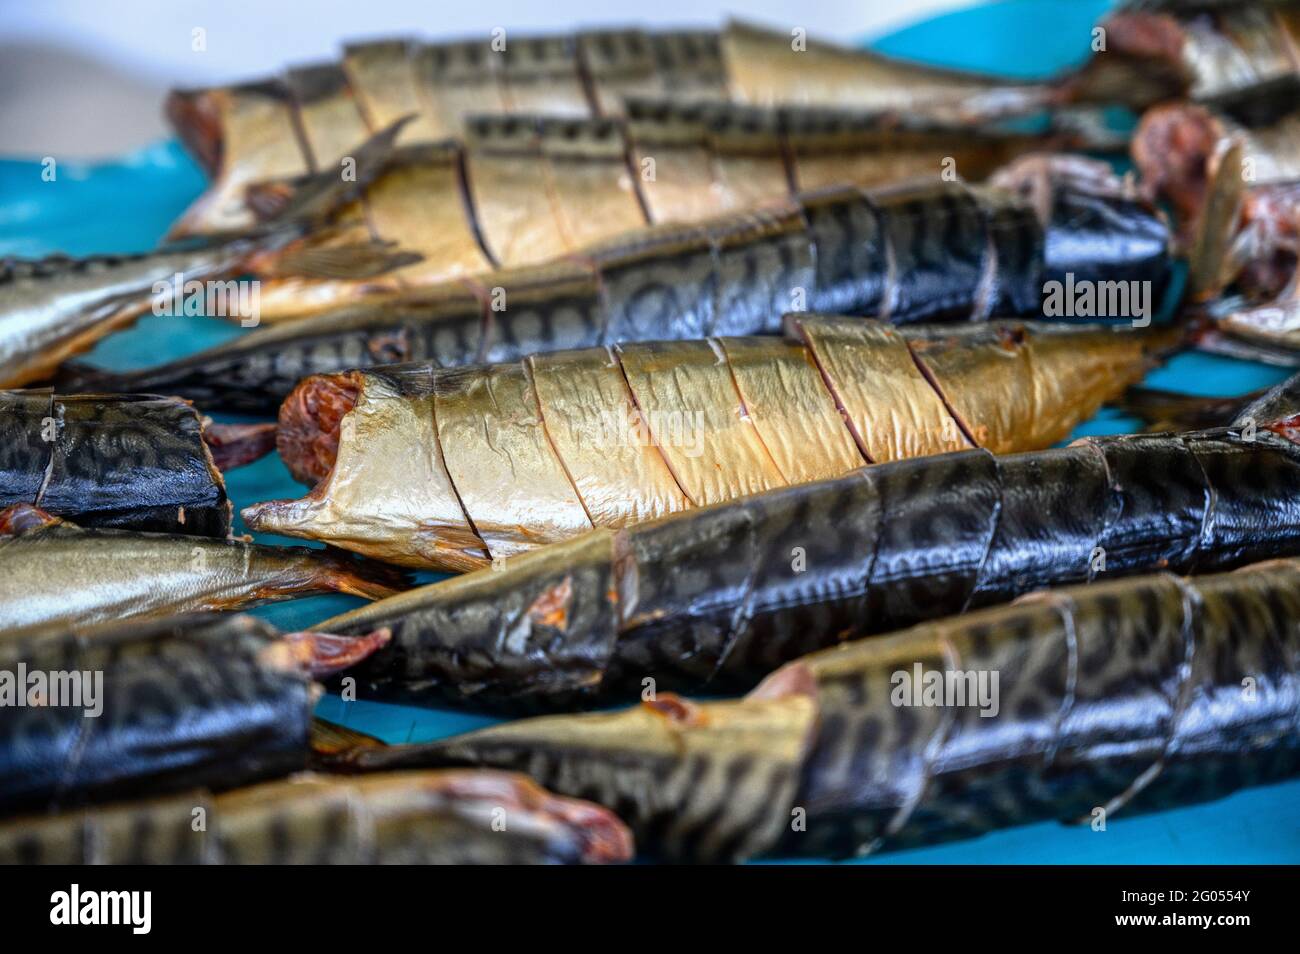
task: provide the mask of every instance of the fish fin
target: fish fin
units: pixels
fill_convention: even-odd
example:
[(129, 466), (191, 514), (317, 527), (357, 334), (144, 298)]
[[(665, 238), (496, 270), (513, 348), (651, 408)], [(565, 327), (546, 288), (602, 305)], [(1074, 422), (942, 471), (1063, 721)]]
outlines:
[(371, 278), (422, 260), (423, 256), (418, 253), (397, 249), (394, 243), (375, 241), (342, 245), (326, 245), (312, 244), (277, 252), (266, 267), (258, 269), (259, 274), (268, 278), (291, 276), (320, 279), (353, 280)]
[(1265, 392), (1252, 401), (1235, 416), (1232, 425), (1242, 427), (1254, 425), (1270, 430), (1294, 442), (1300, 443), (1300, 374), (1296, 374)]
[[(345, 178), (338, 170), (253, 186), (256, 201), (271, 206), (272, 215), (265, 219), (264, 225), (273, 226), (287, 223), (316, 224), (327, 221), (339, 210), (359, 196), (363, 190), (386, 170), (396, 147), (396, 141), (404, 126), (416, 117), (412, 114), (400, 118), (370, 137), (349, 156), (352, 160), (351, 175)], [(267, 192), (273, 193), (278, 189), (290, 194), (277, 198), (269, 198)]]
[(1114, 407), (1142, 421), (1147, 431), (1192, 431), (1224, 426), (1234, 420), (1246, 407), (1266, 393), (1263, 389), (1240, 396), (1197, 396), (1138, 386), (1131, 388), (1113, 403)]
[(385, 747), (386, 743), (374, 736), (335, 723), (315, 715), (311, 723), (309, 744), (313, 754), (321, 756), (327, 756), (359, 748)]
[(325, 547), (326, 559), (321, 562), (324, 584), (333, 591), (372, 600), (382, 599), (411, 588), (413, 579), (410, 573), (399, 568), (331, 547)]
[(1209, 328), (1197, 333), (1193, 338), (1196, 349), (1206, 353), (1215, 354), (1238, 359), (1255, 361), (1277, 367), (1292, 368), (1300, 367), (1300, 352), (1281, 346), (1249, 341), (1214, 328)]
[(277, 426), (273, 423), (245, 424), (217, 424), (205, 418), (203, 424), (202, 435), (217, 468), (223, 472), (252, 463), (275, 449)]
[(39, 507), (28, 503), (16, 503), (0, 511), (0, 536), (19, 536), (45, 527), (63, 523), (61, 519), (52, 515)]
[(1234, 138), (1224, 142), (1209, 161), (1205, 199), (1188, 255), (1188, 293), (1193, 301), (1203, 301), (1216, 297), (1232, 280), (1232, 242), (1245, 194), (1245, 184), (1242, 174), (1243, 142)]
[(112, 381), (116, 376), (111, 372), (77, 360), (70, 360), (62, 363), (51, 377), (51, 385), (57, 389), (82, 393), (87, 393), (98, 389), (95, 381)]
[(300, 669), (316, 679), (324, 678), (347, 669), (363, 661), (391, 640), (391, 631), (385, 627), (362, 636), (344, 636), (312, 631), (301, 631), (284, 634), (279, 641), (280, 645), (288, 647), (293, 662)]
[(309, 181), (311, 177), (296, 177), (291, 179), (284, 179), (255, 183), (247, 187), (245, 194), (245, 203), (261, 223), (279, 218), (291, 205), (297, 191)]

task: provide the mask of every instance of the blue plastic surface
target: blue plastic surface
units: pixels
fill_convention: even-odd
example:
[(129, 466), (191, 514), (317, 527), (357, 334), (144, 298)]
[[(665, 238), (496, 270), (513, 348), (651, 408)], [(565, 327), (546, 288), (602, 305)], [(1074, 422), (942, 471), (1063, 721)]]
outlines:
[[(1300, 860), (1300, 781), (1244, 792), (1217, 803), (1133, 819), (1113, 818), (1104, 832), (1046, 824), (1016, 828), (966, 842), (881, 856), (868, 863), (1293, 863)], [(176, 143), (153, 146), (117, 163), (89, 166), (59, 161), (54, 182), (43, 181), (38, 162), (0, 161), (0, 256), (148, 250), (204, 186), (203, 174)], [(871, 44), (881, 51), (937, 64), (1000, 72), (1018, 77), (1042, 77), (1087, 56), (1090, 27), (1110, 4), (1099, 0), (1009, 0), (920, 22)], [(148, 316), (132, 329), (101, 342), (87, 360), (114, 368), (144, 366), (210, 346), (242, 333), (239, 328), (217, 319)], [(429, 740), (493, 722), (477, 715), (326, 697), (319, 705), (320, 715), (395, 742)], [(1234, 394), (1275, 383), (1285, 376), (1277, 368), (1199, 354), (1181, 355), (1150, 375), (1148, 384), (1198, 394)], [(298, 497), (303, 491), (274, 456), (228, 475), (229, 491), (237, 506), (278, 497)], [(254, 611), (283, 627), (300, 628), (361, 603), (355, 598), (330, 596), (306, 599)], [(1105, 410), (1075, 434), (1117, 433), (1130, 429), (1133, 422)], [(285, 538), (261, 536), (266, 542), (299, 543)]]

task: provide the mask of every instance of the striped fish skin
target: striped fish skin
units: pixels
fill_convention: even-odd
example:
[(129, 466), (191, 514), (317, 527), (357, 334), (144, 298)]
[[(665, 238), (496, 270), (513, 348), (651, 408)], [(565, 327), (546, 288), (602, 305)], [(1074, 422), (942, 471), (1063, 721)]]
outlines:
[[(877, 186), (904, 178), (954, 176), (979, 182), (1005, 161), (1027, 152), (1066, 147), (1072, 140), (1066, 135), (1025, 135), (901, 121), (891, 117), (821, 110), (762, 110), (719, 104), (637, 103), (626, 119), (582, 119), (532, 115), (471, 117), (459, 140), (403, 146), (343, 217), (345, 223), (318, 241), (321, 245), (382, 239), (422, 256), (422, 261), (361, 282), (262, 275), (259, 319), (270, 324), (367, 298), (480, 275), (492, 269), (526, 267), (585, 252), (589, 246), (653, 224), (685, 224), (789, 201), (794, 193), (836, 185)], [(314, 179), (337, 179), (339, 173), (329, 168)]]
[(0, 388), (14, 388), (45, 379), (65, 359), (86, 350), (104, 336), (133, 322), (151, 301), (155, 284), (170, 284), (176, 274), (183, 273), (189, 281), (233, 278), (251, 250), (251, 242), (236, 242), (189, 249), (162, 250), (138, 255), (105, 255), (74, 259), (62, 256), (34, 260), (0, 259)]
[(17, 504), (0, 512), (0, 634), (6, 636), (34, 631), (55, 624), (90, 624), (128, 618), (153, 618), (200, 610), (233, 610), (314, 593), (341, 592), (373, 599), (391, 595), (406, 587), (406, 575), (389, 567), (365, 564), (303, 547), (280, 547), (255, 544), (243, 539), (213, 538), (101, 528), (81, 528), (26, 504)]
[(249, 184), (334, 168), (364, 136), (408, 115), (415, 117), (402, 135), (403, 144), (425, 145), (465, 137), (473, 114), (543, 114), (565, 118), (620, 119), (628, 113), (626, 101), (650, 98), (681, 103), (726, 101), (760, 108), (817, 106), (928, 117), (965, 125), (1052, 105), (1051, 88), (926, 67), (813, 41), (797, 52), (793, 36), (733, 23), (725, 32), (616, 30), (547, 37), (507, 36), (429, 44), (406, 38), (349, 44), (341, 60), (288, 71), (287, 75), (224, 88), (177, 90), (168, 99), (167, 112), (174, 129), (213, 179), (213, 186), (178, 222), (177, 235), (242, 227), (251, 221), (242, 196)]
[[(1054, 819), (1067, 823), (1168, 808), (1224, 796), (1242, 787), (1279, 781), (1300, 771), (1300, 561), (1269, 561), (1215, 576), (1181, 577), (1166, 573), (1034, 593), (1015, 602), (828, 649), (789, 663), (741, 701), (691, 703), (668, 694), (623, 712), (549, 716), (517, 721), (433, 743), (356, 750), (333, 759), (333, 768), (360, 771), (439, 765), (470, 765), (521, 770), (556, 791), (606, 804), (631, 826), (641, 852), (676, 861), (727, 862), (758, 856), (846, 857), (975, 836), (997, 828)], [(920, 668), (921, 678), (998, 677), (996, 695), (978, 703), (912, 704), (899, 689)]]
[(782, 663), (808, 652), (972, 608), (1002, 603), (1042, 587), (1105, 580), (1163, 569), (1181, 573), (1217, 571), (1300, 552), (1300, 448), (1267, 428), (1253, 434), (1237, 427), (1177, 435), (1087, 438), (1064, 448), (996, 457), (981, 449), (879, 465), (833, 479), (775, 491), (619, 531), (599, 530), (478, 572), (418, 589), (321, 623), (323, 629), (347, 633), (384, 625), (394, 641), (349, 673), (365, 697), (514, 711), (581, 707), (634, 698), (647, 687), (684, 692), (745, 690)]
[(1001, 453), (1049, 446), (1140, 376), (1177, 331), (997, 322), (902, 332), (880, 322), (802, 314), (791, 316), (791, 339), (719, 338), (688, 342), (653, 342), (532, 357), (523, 362), (464, 369), (403, 368), (353, 375), (357, 398), (328, 435), (313, 410), (316, 381), (303, 384), (304, 396), (288, 401), (277, 438), (290, 471), (321, 482), (304, 499), (259, 503), (241, 512), (254, 530), (308, 537), (405, 565), (465, 569), (601, 527), (617, 528), (654, 516), (730, 500), (740, 495), (843, 474), (858, 465), (978, 446)]
[(62, 814), (25, 817), (0, 822), (0, 864), (571, 864), (624, 862), (632, 856), (631, 834), (613, 814), (598, 806), (549, 794), (523, 776), (502, 772), (449, 770), (399, 773), (352, 779), (305, 775), (217, 794), (202, 789), (170, 797), (100, 806)]
[(481, 275), (469, 288), (460, 282), (333, 310), (323, 315), (252, 332), (230, 343), (165, 365), (119, 375), (90, 375), (82, 387), (176, 393), (209, 407), (264, 414), (276, 407), (305, 376), (398, 362), (425, 362), (445, 367), (516, 360), (527, 355), (635, 341), (769, 333), (780, 330), (779, 315), (792, 309), (880, 316), (897, 323), (946, 318), (972, 319), (1040, 314), (1044, 284), (1074, 272), (1076, 278), (1149, 281), (1161, 289), (1168, 272), (1169, 232), (1151, 207), (1113, 191), (1113, 181), (1083, 188), (1051, 186), (1041, 216), (1015, 189), (970, 188), (954, 183), (920, 183), (883, 190), (833, 189), (799, 196), (787, 207), (730, 215), (689, 226), (658, 226), (590, 247), (579, 260)]
[(232, 508), (221, 476), (204, 441), (204, 424), (194, 409), (185, 401), (148, 395), (66, 395), (49, 390), (0, 392), (0, 510), (24, 502), (85, 527), (100, 527), (223, 538), (230, 533)]
[(99, 339), (130, 324), (150, 309), (185, 311), (194, 301), (243, 321), (256, 306), (241, 277), (249, 273), (306, 276), (336, 275), (349, 280), (377, 275), (411, 263), (417, 256), (378, 244), (355, 228), (356, 194), (366, 189), (389, 154), (401, 124), (376, 133), (357, 147), (352, 177), (319, 177), (305, 184), (267, 213), (263, 221), (246, 229), (160, 245), (157, 249), (139, 254), (74, 257), (59, 254), (38, 259), (0, 258), (0, 388), (15, 388), (47, 379), (69, 358), (89, 349)]
[[(250, 617), (206, 615), (93, 627), (52, 626), (26, 635), (0, 635), (0, 670), (17, 681), (22, 673), (82, 673), (94, 679), (96, 700), (83, 695), (84, 708), (46, 693), (52, 704), (8, 705), (0, 726), (0, 811), (59, 809), (116, 798), (163, 793), (198, 786), (226, 788), (289, 773), (305, 766), (313, 705), (319, 693), (310, 672), (326, 673), (365, 656), (388, 637), (383, 632), (352, 640), (308, 634), (283, 635), (268, 624)], [(315, 655), (317, 641), (333, 654), (322, 661)], [(29, 686), (16, 681), (18, 692), (27, 697)]]

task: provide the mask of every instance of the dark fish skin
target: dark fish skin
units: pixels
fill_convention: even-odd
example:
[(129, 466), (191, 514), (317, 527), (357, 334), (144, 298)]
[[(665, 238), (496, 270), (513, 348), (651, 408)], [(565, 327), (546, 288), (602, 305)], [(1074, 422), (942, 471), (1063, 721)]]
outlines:
[[(202, 789), (170, 797), (112, 804), (55, 815), (32, 816), (0, 822), (0, 864), (573, 864), (629, 861), (633, 849), (629, 831), (611, 812), (598, 806), (550, 795), (524, 776), (501, 772), (455, 770), (378, 775), (362, 779), (304, 775), (218, 794)], [(203, 826), (195, 828), (196, 810), (202, 810)]]
[(791, 487), (617, 531), (598, 531), (509, 560), (501, 567), (430, 585), (321, 623), (321, 628), (347, 633), (383, 626), (392, 629), (394, 640), (351, 673), (366, 697), (455, 704), (504, 711), (570, 708), (633, 698), (649, 689), (722, 692), (747, 688), (783, 662), (839, 642), (1014, 598), (1037, 588), (1153, 572), (1209, 572), (1300, 552), (1300, 450), (1295, 443), (1296, 383), (1292, 382), (1248, 409), (1232, 427), (1182, 434), (1085, 438), (1066, 448), (1001, 456), (977, 450), (875, 465), (832, 480)]
[[(551, 716), (508, 723), (438, 742), (359, 750), (331, 759), (332, 768), (359, 771), (444, 765), (470, 765), (522, 770), (551, 789), (612, 807), (631, 826), (641, 852), (674, 861), (729, 862), (760, 856), (845, 857), (971, 837), (1002, 827), (1044, 821), (1087, 822), (1218, 798), (1242, 787), (1274, 782), (1300, 773), (1300, 561), (1278, 560), (1212, 576), (1180, 577), (1166, 573), (1031, 594), (1006, 607), (995, 607), (823, 651), (786, 665), (742, 701), (692, 703), (667, 695), (622, 712)], [(915, 704), (899, 691), (920, 667), (922, 680), (981, 675), (998, 689), (977, 703)]]
[(265, 622), (250, 617), (209, 614), (91, 627), (54, 627), (26, 636), (0, 636), (0, 672), (17, 680), (22, 665), (27, 673), (102, 673), (101, 714), (88, 717), (86, 707), (52, 704), (7, 705), (0, 726), (0, 814), (22, 809), (57, 809), (116, 798), (169, 792), (197, 786), (227, 788), (303, 769), (307, 756), (313, 704), (319, 692), (310, 675), (333, 670), (379, 645), (387, 635), (337, 641), (308, 633), (285, 636)]
[(930, 182), (878, 190), (836, 189), (801, 196), (787, 209), (726, 216), (701, 225), (659, 227), (596, 246), (579, 262), (487, 275), (477, 280), (477, 293), (459, 284), (278, 325), (169, 364), (120, 375), (93, 373), (67, 383), (71, 388), (172, 393), (212, 408), (271, 415), (298, 380), (311, 375), (399, 362), (418, 362), (450, 367), (517, 360), (527, 354), (623, 342), (779, 332), (781, 315), (791, 310), (880, 316), (896, 323), (1040, 314), (1044, 283), (1073, 273), (1077, 279), (1152, 280), (1158, 295), (1168, 276), (1169, 232), (1153, 207), (1111, 189), (1051, 188), (1039, 212), (1014, 191)]
[(203, 422), (193, 408), (182, 400), (148, 395), (65, 395), (46, 390), (0, 392), (0, 510), (17, 503), (28, 503), (84, 527), (111, 528), (223, 538), (230, 533), (232, 511), (223, 480), (204, 442)]

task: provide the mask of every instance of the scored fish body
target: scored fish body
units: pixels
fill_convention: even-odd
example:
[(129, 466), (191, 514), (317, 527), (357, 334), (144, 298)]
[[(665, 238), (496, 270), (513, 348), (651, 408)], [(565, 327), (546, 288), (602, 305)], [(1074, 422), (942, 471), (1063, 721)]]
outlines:
[(0, 388), (18, 387), (48, 378), (67, 358), (89, 349), (97, 340), (134, 322), (147, 311), (192, 314), (195, 306), (256, 324), (256, 283), (240, 277), (249, 273), (357, 279), (371, 277), (415, 261), (419, 256), (376, 243), (355, 227), (356, 194), (366, 186), (391, 151), (392, 141), (400, 129), (400, 123), (373, 135), (357, 149), (351, 177), (321, 177), (303, 185), (254, 228), (168, 243), (146, 253), (75, 258), (59, 254), (38, 259), (0, 258)]
[(402, 574), (381, 566), (368, 566), (316, 550), (270, 546), (237, 540), (100, 528), (83, 529), (24, 503), (0, 511), (0, 637), (8, 637), (56, 624), (88, 624), (135, 617), (148, 618), (193, 611), (238, 609), (315, 593), (342, 592), (374, 599), (396, 593), (406, 583)]
[(220, 473), (206, 444), (204, 423), (190, 405), (178, 399), (141, 395), (69, 395), (43, 390), (35, 391), (0, 391), (0, 510), (18, 503), (27, 503), (84, 527), (104, 527), (225, 538), (231, 529), (231, 505)]
[(1296, 408), (1293, 390), (1286, 402), (1262, 402), (1242, 412), (1240, 420), (1256, 422), (1253, 434), (1243, 424), (1193, 433), (1084, 438), (1067, 447), (1000, 456), (973, 450), (883, 464), (615, 531), (599, 529), (474, 573), (441, 582), (323, 621), (320, 628), (345, 633), (391, 628), (393, 642), (348, 673), (364, 697), (429, 704), (444, 702), (500, 711), (559, 709), (633, 699), (652, 684), (657, 690), (718, 693), (750, 688), (770, 670), (800, 655), (851, 639), (1010, 599), (1038, 588), (1161, 570), (1209, 572), (1300, 552), (1300, 449), (1285, 435)]
[[(566, 864), (625, 862), (632, 854), (631, 834), (612, 812), (587, 802), (550, 795), (524, 776), (501, 772), (442, 770), (352, 778), (306, 775), (217, 794), (202, 790), (169, 797), (107, 805), (71, 813), (18, 818), (0, 822), (0, 864)], [(204, 824), (197, 828), (193, 821), (201, 810)]]
[(256, 504), (242, 514), (256, 530), (308, 537), (406, 565), (466, 569), (599, 527), (616, 527), (777, 487), (841, 475), (860, 465), (976, 446), (1000, 453), (1048, 446), (1139, 377), (1176, 332), (1009, 323), (898, 330), (871, 320), (793, 314), (788, 339), (730, 338), (635, 344), (534, 356), (517, 363), (451, 370), (412, 366), (310, 380), (286, 403), (279, 433), (282, 456), (293, 472), (319, 484), (304, 499)]
[[(1067, 137), (975, 130), (834, 111), (762, 110), (726, 105), (633, 104), (628, 119), (569, 119), (550, 116), (471, 116), (461, 140), (403, 146), (342, 218), (351, 230), (336, 228), (322, 244), (384, 240), (423, 259), (379, 277), (353, 281), (261, 276), (260, 318), (267, 323), (319, 312), (322, 308), (504, 268), (530, 266), (581, 252), (588, 246), (654, 223), (685, 223), (789, 201), (793, 192), (831, 185), (877, 186), (904, 178), (981, 180), (1014, 156), (1066, 144)], [(338, 177), (332, 169), (317, 176)]]
[(306, 763), (313, 706), (321, 690), (312, 680), (356, 663), (389, 639), (386, 630), (349, 638), (317, 633), (284, 634), (254, 617), (207, 614), (88, 627), (55, 625), (24, 635), (0, 634), (0, 665), (11, 684), (5, 687), (5, 717), (0, 724), (0, 810), (59, 810), (108, 799), (160, 794), (197, 786), (227, 788), (300, 770)]
[(787, 664), (742, 700), (693, 703), (665, 693), (627, 711), (523, 719), (432, 743), (352, 750), (330, 760), (334, 769), (377, 770), (444, 765), (470, 765), (526, 771), (542, 785), (611, 806), (629, 824), (643, 853), (678, 861), (738, 861), (761, 855), (845, 857), (975, 836), (997, 828), (1049, 820), (1088, 822), (1219, 798), (1243, 786), (1272, 783), (1300, 773), (1300, 562), (1280, 559), (1217, 575), (1184, 578), (1165, 573), (1035, 593), (1004, 607), (994, 607), (826, 650)]
[(1053, 87), (928, 67), (735, 23), (722, 32), (611, 30), (556, 37), (485, 36), (481, 39), (428, 44), (407, 38), (348, 44), (341, 62), (290, 70), (284, 77), (220, 88), (174, 91), (166, 108), (174, 128), (213, 178), (213, 187), (182, 217), (177, 234), (241, 227), (250, 221), (243, 194), (250, 184), (334, 168), (369, 133), (406, 116), (415, 117), (401, 135), (403, 144), (429, 144), (462, 137), (469, 132), (468, 116), (476, 114), (539, 114), (575, 118), (620, 118), (628, 114), (626, 100), (652, 98), (682, 103), (727, 101), (756, 107), (817, 106), (928, 117), (967, 124), (1052, 105)]
[(924, 319), (977, 319), (1040, 314), (1047, 282), (1078, 279), (1148, 281), (1157, 296), (1168, 275), (1169, 231), (1154, 208), (1124, 193), (1108, 169), (1086, 188), (1053, 180), (1032, 187), (1040, 202), (1021, 197), (1022, 182), (1012, 188), (970, 187), (957, 183), (920, 182), (874, 190), (837, 188), (797, 194), (788, 204), (756, 212), (730, 214), (689, 226), (660, 225), (588, 247), (578, 256), (536, 268), (492, 272), (473, 279), (378, 299), (253, 332), (228, 344), (153, 368), (116, 375), (91, 374), (87, 388), (177, 393), (208, 406), (258, 413), (274, 410), (303, 376), (416, 360), (448, 367), (515, 360), (531, 354), (625, 342), (777, 332), (781, 313), (792, 310), (872, 315), (900, 323)]

